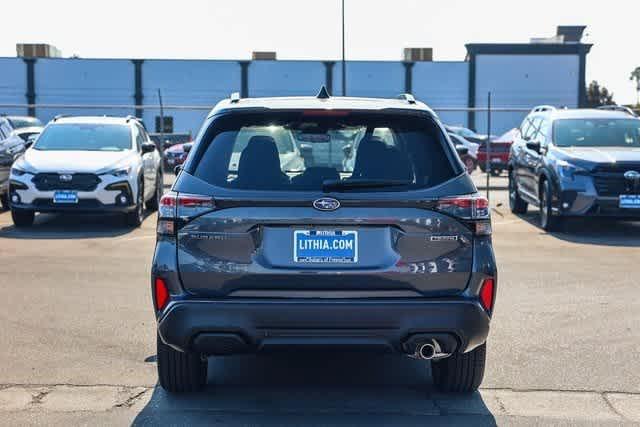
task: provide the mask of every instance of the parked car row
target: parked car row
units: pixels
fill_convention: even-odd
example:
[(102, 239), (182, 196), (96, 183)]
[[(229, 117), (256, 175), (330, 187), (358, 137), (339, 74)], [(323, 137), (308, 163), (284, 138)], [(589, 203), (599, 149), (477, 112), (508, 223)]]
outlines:
[[(395, 100), (332, 98), (322, 89), (317, 97), (242, 99), (236, 96), (220, 102), (207, 117), (199, 140), (166, 148), (164, 160), (141, 122), (133, 117), (58, 117), (47, 125), (32, 146), (11, 130), (12, 140), (22, 148), (12, 154), (7, 203), (17, 227), (31, 226), (36, 212), (118, 212), (134, 227), (142, 222), (145, 208), (158, 211), (157, 238), (151, 273), (153, 307), (157, 320), (157, 366), (160, 385), (172, 393), (200, 390), (207, 380), (207, 357), (302, 347), (356, 348), (403, 354), (429, 363), (435, 385), (442, 391), (465, 392), (476, 390), (483, 379), (489, 328), (496, 299), (497, 273), (488, 200), (480, 195), (467, 172), (489, 160), (491, 171), (508, 170), (510, 209), (520, 215), (531, 205), (539, 207), (541, 226), (550, 231), (572, 216), (602, 216), (640, 219), (640, 118), (619, 110), (561, 110), (546, 106), (534, 108), (519, 127), (498, 138), (492, 137), (489, 150), (484, 149), (488, 138), (460, 127), (443, 127), (434, 111), (407, 94)], [(170, 192), (163, 194), (163, 169), (182, 167)], [(6, 118), (0, 127), (12, 125)]]
[(26, 149), (30, 146), (42, 130), (42, 123), (37, 119), (32, 117), (16, 116), (6, 116), (0, 115), (0, 208), (5, 209), (9, 209), (9, 181), (10, 169), (15, 159), (22, 155)]

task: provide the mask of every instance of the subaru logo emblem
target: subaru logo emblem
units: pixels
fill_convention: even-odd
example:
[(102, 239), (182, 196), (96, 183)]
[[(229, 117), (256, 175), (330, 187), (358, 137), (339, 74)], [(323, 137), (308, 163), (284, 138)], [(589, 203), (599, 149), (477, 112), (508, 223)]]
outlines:
[(640, 172), (631, 170), (633, 171), (628, 171), (624, 173), (624, 178), (628, 180), (635, 181), (640, 181)]
[(68, 182), (72, 181), (73, 178), (72, 175), (68, 174), (63, 174), (59, 176), (59, 180), (62, 182)]
[(318, 210), (323, 211), (334, 211), (340, 207), (340, 203), (338, 200), (331, 198), (321, 198), (313, 201), (313, 207)]

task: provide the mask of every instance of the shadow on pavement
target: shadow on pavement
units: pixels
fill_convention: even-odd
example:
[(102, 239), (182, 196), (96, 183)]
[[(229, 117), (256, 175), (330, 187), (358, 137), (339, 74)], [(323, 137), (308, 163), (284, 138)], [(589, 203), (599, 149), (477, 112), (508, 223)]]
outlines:
[(209, 384), (204, 392), (182, 395), (170, 395), (157, 385), (149, 402), (135, 418), (133, 425), (177, 424), (184, 425), (364, 425), (423, 425), (427, 424), (448, 425), (496, 425), (494, 418), (478, 393), (467, 395), (446, 395), (438, 393), (433, 389), (427, 363), (396, 355), (382, 355), (291, 352), (286, 354), (279, 354), (209, 359)]
[[(135, 228), (125, 225), (123, 215), (75, 215), (37, 214), (34, 225), (27, 228), (17, 228), (13, 224), (0, 227), (0, 237), (15, 239), (81, 239), (107, 237), (115, 237), (125, 235), (135, 230)], [(145, 221), (151, 213), (145, 212)]]
[[(592, 218), (566, 218), (559, 231), (547, 233), (561, 240), (576, 243), (610, 246), (629, 247), (640, 247), (640, 221), (633, 221), (591, 217)], [(540, 228), (539, 218), (538, 214), (530, 211), (529, 213), (517, 216), (525, 221), (538, 228), (543, 235), (546, 232)]]

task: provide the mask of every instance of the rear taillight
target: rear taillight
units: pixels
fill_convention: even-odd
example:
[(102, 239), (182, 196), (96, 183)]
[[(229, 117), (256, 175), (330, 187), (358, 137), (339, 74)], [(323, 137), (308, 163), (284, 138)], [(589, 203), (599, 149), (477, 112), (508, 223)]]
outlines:
[(482, 306), (487, 312), (491, 312), (493, 308), (495, 293), (495, 278), (485, 278), (481, 286), (479, 297), (480, 297), (480, 302)]
[(174, 235), (177, 229), (179, 220), (184, 222), (194, 217), (212, 210), (215, 208), (215, 200), (210, 196), (170, 192), (161, 197), (159, 207), (159, 211), (157, 229), (157, 233), (161, 235)]
[(166, 306), (170, 299), (170, 295), (167, 287), (165, 281), (161, 278), (156, 278), (154, 282), (154, 297), (155, 307), (157, 311), (163, 310)]
[(476, 235), (489, 236), (492, 231), (490, 219), (490, 211), (488, 199), (477, 194), (442, 198), (436, 202), (436, 210), (451, 216), (467, 221)]

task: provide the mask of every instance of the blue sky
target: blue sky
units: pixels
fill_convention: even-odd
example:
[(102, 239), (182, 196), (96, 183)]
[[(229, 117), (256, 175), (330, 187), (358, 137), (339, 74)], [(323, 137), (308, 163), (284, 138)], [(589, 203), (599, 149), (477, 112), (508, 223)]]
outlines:
[[(0, 28), (0, 56), (15, 56), (15, 42), (48, 42), (60, 48), (65, 56), (76, 54), (85, 57), (247, 59), (253, 50), (276, 50), (280, 59), (334, 59), (340, 56), (340, 0), (186, 0), (178, 1), (156, 0), (100, 0), (24, 0), (2, 2), (3, 19)], [(403, 47), (433, 46), (435, 60), (463, 60), (465, 55), (464, 43), (473, 42), (527, 42), (530, 37), (554, 35), (557, 25), (588, 25), (585, 41), (595, 44), (587, 63), (587, 79), (596, 79), (613, 91), (619, 103), (635, 102), (635, 85), (628, 80), (631, 70), (640, 64), (640, 51), (637, 40), (640, 29), (640, 2), (625, 0), (593, 1), (561, 0), (514, 1), (496, 0), (473, 1), (468, 0), (426, 1), (410, 0), (346, 0), (347, 59), (400, 60)]]

